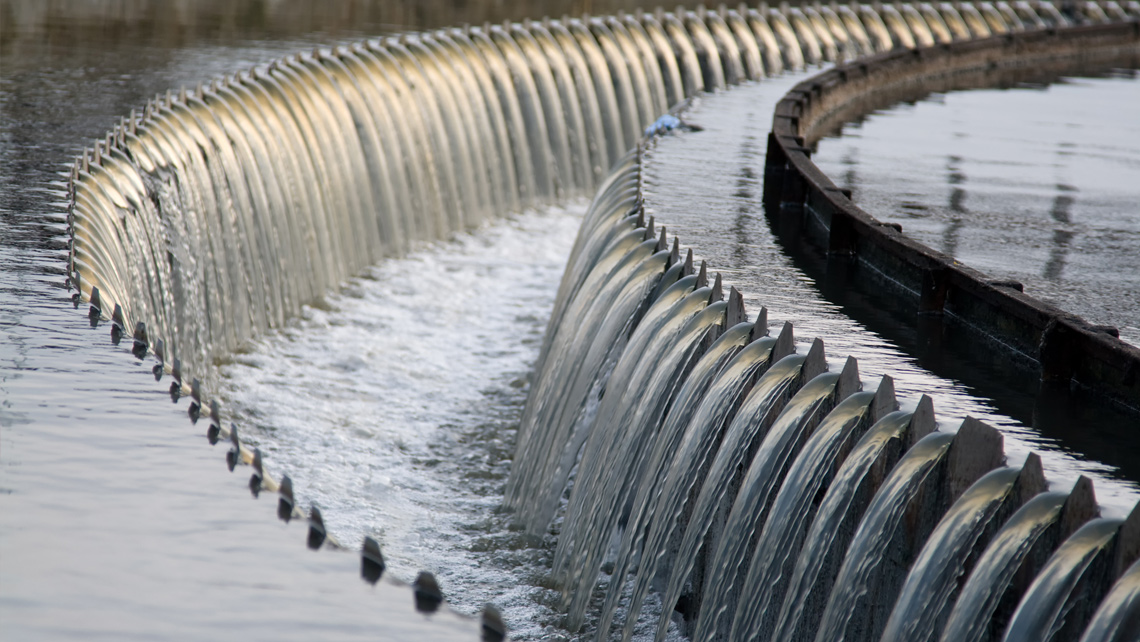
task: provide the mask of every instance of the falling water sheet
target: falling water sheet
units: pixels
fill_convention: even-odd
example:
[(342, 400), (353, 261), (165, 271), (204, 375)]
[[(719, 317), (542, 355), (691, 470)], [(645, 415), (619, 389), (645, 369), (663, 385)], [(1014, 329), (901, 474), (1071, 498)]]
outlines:
[(475, 613), (488, 601), (502, 609), (515, 639), (547, 638), (556, 616), (546, 605), (547, 590), (536, 587), (543, 572), (546, 549), (529, 547), (529, 539), (506, 530), (507, 516), (498, 514), (528, 373), (537, 352), (559, 277), (585, 205), (579, 203), (563, 209), (526, 213), (449, 241), (425, 246), (404, 258), (382, 262), (302, 314), (282, 331), (268, 334), (221, 366), (221, 397), (251, 444), (260, 447), (270, 471), (294, 478), (299, 505), (318, 504), (332, 536), (353, 547), (367, 534), (380, 540), (391, 575), (410, 582), (420, 570), (434, 571), (449, 602), (461, 612)]

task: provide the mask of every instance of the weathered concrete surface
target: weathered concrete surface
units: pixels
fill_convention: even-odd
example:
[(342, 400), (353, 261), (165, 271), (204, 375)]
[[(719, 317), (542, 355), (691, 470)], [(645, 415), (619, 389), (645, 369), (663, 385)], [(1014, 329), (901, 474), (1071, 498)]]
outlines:
[(941, 315), (960, 324), (1048, 382), (1060, 382), (1087, 388), (1140, 412), (1140, 350), (1117, 339), (1115, 329), (1097, 326), (1022, 293), (1018, 283), (997, 281), (903, 235), (897, 226), (882, 223), (860, 208), (810, 161), (810, 144), (843, 123), (875, 109), (935, 92), (1007, 84), (1022, 79), (1061, 74), (1108, 64), (1133, 64), (1140, 59), (1140, 22), (1030, 32), (879, 55), (829, 70), (798, 85), (777, 106), (769, 141), (765, 175), (765, 202), (771, 216), (775, 211), (781, 231), (825, 249), (831, 257), (848, 257), (858, 266), (860, 279), (882, 282), (911, 301), (918, 315)]

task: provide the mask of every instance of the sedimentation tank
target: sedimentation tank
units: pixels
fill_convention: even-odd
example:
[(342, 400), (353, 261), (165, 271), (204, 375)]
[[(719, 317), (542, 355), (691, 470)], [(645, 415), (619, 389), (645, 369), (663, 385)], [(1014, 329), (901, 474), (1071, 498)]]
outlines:
[[(153, 358), (155, 378), (172, 377), (171, 397), (191, 396), (191, 418), (208, 417), (210, 439), (231, 441), (229, 464), (253, 464), (252, 489), (278, 492), (282, 519), (308, 518), (312, 548), (326, 544), (325, 514), (294, 505), (293, 483), (242, 442), (211, 390), (213, 362), (299, 313), (301, 306), (380, 259), (519, 209), (592, 195), (562, 281), (522, 416), (504, 502), (529, 534), (558, 533), (551, 575), (563, 595), (568, 630), (631, 637), (649, 594), (695, 639), (1129, 639), (1137, 633), (1140, 510), (1102, 519), (1090, 481), (1083, 479), (1068, 493), (1051, 492), (1039, 457), (1006, 467), (1001, 432), (971, 418), (953, 432), (939, 431), (929, 397), (897, 400), (891, 376), (863, 388), (855, 358), (828, 361), (823, 337), (797, 343), (791, 324), (768, 330), (766, 309), (745, 311), (742, 294), (685, 251), (646, 210), (643, 151), (658, 136), (687, 127), (679, 110), (694, 96), (818, 63), (856, 61), (800, 86), (777, 111), (764, 191), (772, 209), (788, 212), (831, 250), (858, 257), (917, 297), (922, 313), (949, 313), (994, 333), (1010, 322), (965, 310), (980, 300), (1001, 311), (1029, 304), (1035, 330), (1018, 330), (1043, 376), (1099, 388), (1121, 403), (1135, 403), (1137, 351), (1033, 303), (913, 245), (857, 210), (809, 162), (805, 143), (818, 123), (837, 118), (886, 84), (892, 89), (1080, 56), (1136, 55), (1139, 39), (1135, 7), (1111, 3), (999, 4), (850, 5), (663, 11), (446, 29), (314, 50), (197, 87), (157, 97), (77, 160), (70, 181), (71, 282), (94, 324), (109, 320), (113, 339), (128, 341), (139, 358)], [(363, 568), (373, 582), (384, 571), (379, 546), (370, 539), (363, 544)], [(417, 595), (439, 604), (432, 578), (421, 578)], [(673, 620), (662, 616), (648, 627), (664, 638)], [(486, 613), (488, 636), (502, 628)]]

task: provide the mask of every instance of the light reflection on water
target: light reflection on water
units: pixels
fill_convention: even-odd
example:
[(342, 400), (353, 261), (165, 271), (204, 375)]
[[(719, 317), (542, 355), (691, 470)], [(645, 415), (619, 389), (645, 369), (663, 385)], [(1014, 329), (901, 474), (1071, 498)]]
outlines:
[(1135, 106), (1140, 103), (1140, 79), (1134, 71), (1121, 71), (1103, 78), (1073, 78), (1051, 85), (950, 93), (869, 115), (863, 122), (845, 127), (840, 136), (821, 140), (813, 161), (841, 187), (852, 189), (854, 201), (880, 220), (899, 223), (906, 234), (996, 278), (1011, 278), (1023, 282), (1026, 293), (1075, 313), (1094, 323), (1118, 327), (1122, 339), (1140, 346), (1140, 142), (1140, 125)]

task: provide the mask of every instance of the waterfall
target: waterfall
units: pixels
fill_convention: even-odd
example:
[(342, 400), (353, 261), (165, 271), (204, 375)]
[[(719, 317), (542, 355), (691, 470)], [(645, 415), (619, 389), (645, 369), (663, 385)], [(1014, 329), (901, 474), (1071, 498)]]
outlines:
[[(1033, 457), (1020, 469), (1004, 468), (1000, 432), (970, 418), (955, 432), (936, 431), (930, 398), (897, 401), (889, 377), (865, 393), (854, 358), (831, 372), (820, 338), (797, 347), (790, 324), (769, 337), (765, 310), (749, 322), (740, 293), (686, 253), (645, 208), (640, 146), (682, 122), (656, 119), (696, 94), (812, 65), (887, 51), (1038, 28), (1136, 18), (1112, 0), (1059, 9), (1048, 3), (938, 3), (684, 10), (447, 29), (315, 50), (150, 101), (76, 161), (70, 185), (71, 278), (96, 321), (111, 319), (114, 337), (133, 335), (137, 356), (156, 355), (156, 377), (173, 374), (172, 395), (193, 394), (197, 410), (206, 406), (211, 364), (375, 262), (516, 210), (593, 194), (564, 274), (518, 430), (517, 447), (503, 502), (530, 535), (558, 531), (552, 578), (563, 591), (568, 627), (608, 640), (614, 623), (630, 639), (651, 590), (663, 607), (652, 627), (662, 640), (679, 611), (683, 632), (705, 639), (962, 639), (1099, 639), (1135, 633), (1140, 509), (1125, 520), (1099, 519), (1090, 488), (1050, 494)], [(243, 460), (253, 461), (212, 403), (210, 419)]]
[[(652, 314), (639, 321), (636, 303), (625, 300), (613, 309), (623, 329), (616, 338), (557, 310), (592, 309), (629, 277), (612, 267), (621, 259), (594, 250), (607, 263), (589, 274), (613, 286), (567, 287), (568, 280), (580, 283), (596, 259), (574, 251), (529, 400), (507, 501), (521, 525), (536, 533), (552, 524), (559, 539), (552, 579), (562, 587), (570, 630), (590, 625), (589, 610), (601, 606), (593, 636), (609, 640), (616, 620), (622, 639), (631, 638), (651, 591), (658, 594), (657, 639), (664, 638), (679, 611), (682, 631), (697, 639), (940, 639), (956, 622), (956, 601), (980, 598), (987, 577), (998, 597), (1025, 605), (1042, 562), (1024, 571), (1030, 579), (1015, 588), (1002, 580), (1003, 552), (1015, 545), (1046, 559), (1065, 538), (1059, 534), (1046, 544), (1039, 530), (1019, 527), (1022, 505), (1064, 502), (1077, 526), (1095, 514), (1095, 503), (1077, 488), (1072, 496), (1048, 493), (1039, 462), (1032, 454), (1020, 468), (1004, 468), (1000, 433), (970, 418), (956, 433), (934, 432), (933, 408), (927, 398), (898, 413), (889, 377), (879, 384), (880, 393), (864, 392), (853, 360), (839, 373), (828, 372), (818, 340), (806, 354), (773, 353), (773, 338), (752, 335), (759, 325), (724, 321), (722, 332), (734, 338), (700, 359), (677, 329), (697, 312), (660, 299), (665, 288), (643, 284), (644, 307), (677, 309), (676, 326)], [(1024, 19), (1010, 7), (982, 5), (960, 12), (950, 5), (872, 8), (866, 6), (831, 10), (836, 25), (844, 25), (842, 14), (858, 18), (863, 29), (844, 40), (833, 37), (821, 8), (750, 14), (765, 69), (797, 66), (848, 52), (930, 44), (1022, 29), (1056, 20), (1048, 10)], [(605, 194), (592, 207), (611, 207), (608, 219), (596, 214), (584, 222), (580, 239), (604, 239), (615, 254), (632, 257), (636, 241), (649, 244), (654, 221), (646, 222), (630, 192), (640, 182), (635, 167), (623, 167), (613, 182), (631, 186), (623, 201)], [(692, 35), (705, 87), (718, 87), (750, 69), (749, 48), (714, 47), (705, 36), (734, 32), (708, 21)], [(1017, 623), (995, 606), (977, 619), (1000, 637)], [(1103, 568), (1093, 582), (1106, 591), (1124, 568)], [(1031, 609), (1022, 617), (1040, 627), (1052, 616)], [(1115, 522), (1114, 541), (1130, 541), (1130, 533)], [(1074, 630), (1091, 621), (1090, 611), (1078, 618)], [(614, 244), (619, 234), (629, 235), (626, 248)], [(1080, 569), (1062, 567), (1073, 583)], [(658, 272), (669, 285), (676, 279), (663, 268)], [(707, 305), (704, 295), (693, 295), (693, 306)], [(673, 348), (651, 345), (658, 336)], [(641, 238), (631, 224), (648, 227)], [(547, 475), (535, 469), (545, 457)], [(552, 405), (561, 416), (547, 419)], [(977, 590), (966, 580), (980, 577)], [(663, 237), (652, 249), (665, 250)]]

